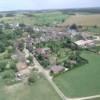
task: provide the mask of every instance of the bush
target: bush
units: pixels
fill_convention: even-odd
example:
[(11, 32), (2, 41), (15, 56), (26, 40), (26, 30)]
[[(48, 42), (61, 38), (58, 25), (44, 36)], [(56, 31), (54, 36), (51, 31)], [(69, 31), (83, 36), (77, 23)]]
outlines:
[(34, 73), (31, 73), (28, 79), (28, 84), (30, 85), (35, 82), (36, 82), (37, 78), (37, 77), (36, 73), (32, 72)]
[(10, 62), (10, 69), (16, 72), (17, 70), (16, 66), (16, 62), (15, 61), (11, 61), (13, 62)]
[(3, 72), (2, 78), (5, 79), (11, 79), (15, 77), (15, 74), (13, 70), (7, 70)]
[(8, 62), (4, 60), (0, 61), (0, 72), (4, 71)]
[(30, 56), (27, 58), (30, 62), (31, 65), (33, 62), (33, 58), (34, 57)]
[(47, 59), (43, 59), (45, 60), (40, 61), (40, 63), (44, 68), (48, 67), (50, 63), (49, 62)]
[(0, 53), (4, 52), (5, 50), (5, 44), (4, 43), (0, 41)]

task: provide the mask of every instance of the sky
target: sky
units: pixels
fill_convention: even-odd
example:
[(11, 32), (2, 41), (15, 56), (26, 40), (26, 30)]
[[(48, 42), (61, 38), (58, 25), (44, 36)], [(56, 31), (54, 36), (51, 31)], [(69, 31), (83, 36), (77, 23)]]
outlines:
[(100, 0), (0, 0), (0, 11), (4, 11), (15, 10), (35, 10), (50, 9), (56, 9), (71, 8), (83, 8), (87, 7), (85, 8), (90, 7), (100, 7)]

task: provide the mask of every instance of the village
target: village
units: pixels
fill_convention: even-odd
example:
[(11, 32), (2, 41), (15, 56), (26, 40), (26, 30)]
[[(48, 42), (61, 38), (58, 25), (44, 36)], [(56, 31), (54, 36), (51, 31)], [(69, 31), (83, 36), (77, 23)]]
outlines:
[[(95, 35), (88, 32), (85, 32), (79, 29), (78, 26), (74, 25), (65, 27), (35, 27), (29, 26), (22, 24), (18, 24), (18, 23), (16, 24), (8, 24), (9, 28), (13, 30), (20, 29), (24, 31), (27, 31), (25, 36), (17, 40), (15, 44), (15, 52), (12, 56), (12, 59), (17, 59), (18, 61), (17, 66), (16, 64), (17, 69), (16, 78), (18, 80), (22, 80), (30, 75), (30, 74), (32, 70), (39, 71), (39, 68), (35, 67), (36, 66), (34, 60), (35, 58), (41, 64), (44, 69), (48, 72), (50, 77), (60, 74), (60, 73), (68, 71), (69, 69), (73, 69), (75, 65), (76, 66), (77, 66), (79, 62), (72, 57), (71, 59), (71, 54), (76, 53), (78, 52), (80, 48), (84, 49), (93, 48), (100, 45), (100, 36)], [(71, 46), (73, 47), (68, 47), (67, 44), (73, 45)], [(3, 30), (4, 28), (4, 24), (1, 24)], [(32, 34), (32, 32), (37, 33), (36, 35)], [(100, 51), (97, 52), (99, 55)], [(62, 40), (61, 44), (60, 41), (60, 40)], [(79, 58), (81, 59), (80, 55)], [(64, 47), (61, 46), (64, 45)], [(58, 58), (62, 57), (61, 58), (61, 59)], [(28, 33), (29, 31), (29, 35)], [(82, 62), (84, 62), (83, 60)], [(59, 47), (56, 47), (57, 46)]]
[[(97, 29), (100, 27), (98, 26), (87, 26), (75, 24), (74, 23), (72, 24), (64, 25), (63, 22), (64, 19), (61, 19), (61, 23), (54, 24), (50, 25), (46, 23), (47, 24), (34, 25), (22, 23), (18, 21), (9, 22), (5, 22), (1, 20), (0, 23), (0, 53), (0, 61), (1, 59), (0, 66), (1, 75), (0, 78), (4, 80), (5, 85), (7, 88), (15, 87), (19, 85), (27, 87), (28, 85), (31, 89), (31, 87), (37, 85), (35, 84), (43, 85), (41, 81), (47, 81), (48, 83), (51, 87), (62, 100), (86, 100), (78, 98), (80, 97), (72, 98), (71, 97), (66, 95), (66, 92), (63, 92), (64, 88), (62, 89), (59, 85), (60, 82), (63, 88), (64, 87), (66, 86), (66, 78), (68, 78), (67, 73), (69, 74), (70, 72), (72, 73), (72, 71), (81, 69), (83, 66), (87, 66), (91, 63), (90, 59), (86, 59), (89, 58), (85, 56), (89, 55), (87, 54), (99, 56), (100, 54), (100, 33), (98, 32), (91, 32), (87, 29), (91, 27)], [(64, 78), (63, 75), (67, 75)], [(74, 77), (72, 74), (72, 79)], [(9, 17), (8, 16), (8, 21), (9, 21)], [(64, 85), (63, 81), (65, 81)], [(30, 15), (29, 13), (28, 16)]]

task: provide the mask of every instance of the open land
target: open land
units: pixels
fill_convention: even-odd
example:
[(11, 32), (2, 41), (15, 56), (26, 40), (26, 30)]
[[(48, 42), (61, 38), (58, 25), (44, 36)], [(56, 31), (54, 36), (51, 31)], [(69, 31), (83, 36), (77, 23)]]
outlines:
[(55, 82), (58, 86), (63, 92), (66, 95), (70, 97), (78, 97), (89, 96), (93, 95), (100, 94), (100, 84), (99, 86), (100, 78), (99, 80), (100, 76), (99, 78), (100, 63), (99, 58), (100, 60), (100, 55), (98, 55), (88, 52), (84, 52), (83, 51), (82, 56), (90, 61), (89, 62), (89, 63), (85, 65), (65, 73), (61, 75), (60, 75), (54, 79)]
[[(99, 95), (100, 93), (100, 75), (99, 77), (100, 69), (100, 14), (84, 14), (76, 13), (73, 15), (63, 13), (59, 11), (54, 12), (30, 13), (19, 13), (13, 16), (5, 16), (0, 19), (0, 57), (0, 100), (62, 100), (69, 100), (73, 99), (78, 100), (84, 100), (86, 99), (79, 99), (83, 97)], [(53, 71), (59, 71), (57, 74), (53, 73), (52, 68), (56, 66), (56, 70)], [(57, 67), (64, 69), (63, 72), (58, 70)], [(36, 71), (36, 76), (30, 76)], [(96, 98), (90, 97), (94, 100), (100, 100)]]
[(100, 14), (96, 14), (90, 15), (92, 14), (88, 15), (84, 15), (76, 14), (77, 15), (72, 15), (72, 16), (67, 19), (69, 20), (67, 20), (62, 24), (65, 25), (69, 25), (74, 24), (86, 26), (94, 26), (95, 25), (100, 26)]

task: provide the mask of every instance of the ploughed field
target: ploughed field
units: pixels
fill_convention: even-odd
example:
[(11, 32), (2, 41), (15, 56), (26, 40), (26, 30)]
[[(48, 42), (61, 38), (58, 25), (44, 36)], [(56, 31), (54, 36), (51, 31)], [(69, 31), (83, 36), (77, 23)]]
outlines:
[(80, 97), (89, 96), (96, 95), (100, 94), (100, 55), (94, 53), (86, 52), (86, 51), (82, 53), (82, 57), (86, 58), (89, 62), (88, 64), (81, 66), (65, 73), (57, 77), (56, 76), (54, 80), (57, 85), (66, 96), (71, 97)]
[(68, 18), (67, 19), (62, 25), (64, 26), (65, 25), (69, 25), (74, 24), (86, 26), (93, 26), (91, 25), (95, 26), (94, 25), (100, 26), (100, 14), (93, 14), (87, 15), (75, 14), (77, 15), (73, 15)]

